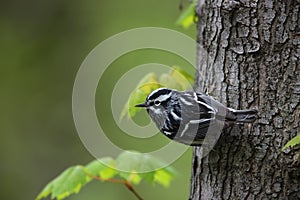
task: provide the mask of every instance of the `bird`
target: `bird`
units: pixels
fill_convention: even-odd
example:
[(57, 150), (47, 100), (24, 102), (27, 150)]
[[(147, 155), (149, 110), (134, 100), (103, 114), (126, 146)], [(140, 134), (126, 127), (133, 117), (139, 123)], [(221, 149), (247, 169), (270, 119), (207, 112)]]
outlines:
[(146, 110), (152, 120), (156, 125), (160, 132), (162, 133), (170, 139), (183, 144), (193, 146), (201, 146), (207, 134), (211, 132), (219, 132), (226, 128), (226, 127), (241, 123), (253, 123), (257, 117), (257, 110), (253, 109), (239, 110), (228, 108), (219, 102), (213, 97), (204, 92), (186, 91), (178, 91), (174, 89), (164, 88), (158, 88), (150, 93), (147, 97), (145, 102), (140, 104), (135, 105), (135, 107), (146, 108)]

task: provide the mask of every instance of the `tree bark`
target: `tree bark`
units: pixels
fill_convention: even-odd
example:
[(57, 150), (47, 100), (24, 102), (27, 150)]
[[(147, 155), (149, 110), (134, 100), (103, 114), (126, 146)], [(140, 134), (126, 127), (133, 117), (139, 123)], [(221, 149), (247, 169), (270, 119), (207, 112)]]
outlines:
[(202, 92), (206, 87), (209, 93), (227, 106), (237, 109), (257, 108), (259, 117), (251, 127), (236, 125), (232, 131), (223, 132), (214, 148), (206, 157), (202, 158), (199, 146), (194, 148), (191, 183), (190, 199), (196, 200), (201, 199), (205, 200), (216, 199), (300, 199), (300, 161), (296, 158), (300, 151), (293, 149), (281, 152), (283, 145), (300, 132), (300, 20), (300, 0), (283, 0), (279, 1), (267, 0), (208, 0), (204, 2), (200, 0), (196, 10), (198, 17), (198, 33), (197, 37), (198, 47), (198, 55), (195, 89)]

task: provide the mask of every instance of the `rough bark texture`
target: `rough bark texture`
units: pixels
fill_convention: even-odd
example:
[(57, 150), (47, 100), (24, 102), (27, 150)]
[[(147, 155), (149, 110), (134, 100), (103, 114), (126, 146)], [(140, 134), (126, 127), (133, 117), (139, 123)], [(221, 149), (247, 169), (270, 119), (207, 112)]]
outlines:
[[(213, 151), (206, 158), (201, 158), (199, 148), (194, 148), (194, 152), (190, 200), (229, 199), (300, 199), (300, 163), (296, 158), (297, 150), (281, 151), (282, 146), (294, 136), (300, 133), (300, 30), (300, 0), (283, 0), (279, 1), (269, 0), (239, 0), (235, 1), (225, 0), (208, 0), (204, 3), (200, 0), (197, 8), (198, 22), (198, 70), (195, 89), (202, 92), (206, 87), (210, 93), (227, 106), (238, 109), (257, 108), (259, 112), (259, 119), (251, 126), (239, 126), (229, 133), (223, 133)], [(204, 48), (209, 54), (204, 53), (200, 47)]]

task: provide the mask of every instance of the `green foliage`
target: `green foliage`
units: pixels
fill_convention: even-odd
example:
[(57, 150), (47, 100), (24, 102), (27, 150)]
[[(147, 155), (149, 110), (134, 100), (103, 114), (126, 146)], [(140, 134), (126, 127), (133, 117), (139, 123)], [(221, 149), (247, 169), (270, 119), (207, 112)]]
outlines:
[[(151, 183), (156, 183), (168, 187), (176, 172), (171, 167), (163, 168), (159, 168), (163, 163), (159, 160), (147, 154), (143, 154), (136, 152), (125, 151), (118, 156), (115, 160), (109, 157), (106, 157), (99, 160), (95, 160), (84, 166), (79, 165), (70, 167), (64, 171), (48, 184), (44, 188), (37, 197), (36, 200), (39, 200), (48, 197), (51, 193), (51, 199), (61, 200), (67, 198), (69, 195), (78, 193), (81, 188), (92, 180), (109, 181), (109, 182), (125, 184), (139, 184), (143, 179)], [(139, 171), (143, 171), (145, 173), (136, 173)], [(111, 179), (116, 177), (120, 179)]]
[(161, 87), (166, 87), (179, 90), (185, 90), (189, 88), (193, 85), (194, 79), (191, 75), (184, 70), (177, 66), (175, 66), (167, 73), (162, 74), (158, 77), (155, 73), (150, 73), (144, 76), (137, 86), (131, 94), (120, 115), (120, 119), (123, 119), (126, 114), (128, 118), (134, 117), (137, 112), (141, 110), (141, 108), (134, 107), (136, 106), (134, 105), (144, 102), (148, 94), (152, 92), (152, 91)]
[(123, 109), (121, 113), (120, 119), (122, 119), (127, 113), (128, 115), (128, 117), (132, 117), (140, 110), (142, 110), (140, 108), (136, 108), (135, 105), (138, 103), (140, 103), (145, 100), (145, 97), (152, 91), (162, 86), (158, 83), (157, 77), (155, 73), (150, 73), (146, 75), (145, 75), (138, 84), (135, 90), (131, 93), (129, 98)]
[(300, 144), (300, 134), (298, 135), (293, 138), (286, 144), (285, 145), (282, 149), (283, 152), (286, 148), (290, 147), (294, 147), (296, 145)]
[[(171, 180), (176, 173), (174, 169), (170, 167), (168, 167), (161, 169), (164, 164), (163, 162), (153, 157), (148, 154), (143, 154), (135, 152), (127, 151), (119, 155), (119, 156), (116, 160), (117, 164), (117, 168), (123, 169), (124, 171), (118, 173), (121, 177), (135, 184), (138, 184), (140, 180), (144, 179), (151, 183), (158, 183), (164, 186), (168, 186)], [(138, 171), (142, 171), (145, 173), (135, 173)], [(162, 172), (166, 174), (165, 176), (161, 176)], [(166, 184), (163, 184), (165, 180)]]
[(197, 3), (197, 2), (198, 1), (194, 0), (193, 1), (183, 12), (179, 17), (176, 22), (176, 24), (181, 26), (185, 28), (189, 28), (192, 24), (194, 24), (195, 19), (196, 15), (195, 17), (195, 11)]
[(172, 175), (169, 171), (165, 170), (158, 170), (154, 175), (154, 182), (156, 182), (166, 187), (168, 187), (170, 183), (170, 182), (172, 179)]
[(36, 199), (38, 200), (47, 197), (50, 193), (51, 195), (51, 199), (55, 198), (59, 200), (63, 199), (69, 196), (70, 194), (79, 192), (82, 186), (89, 182), (89, 178), (86, 174), (83, 166), (74, 166), (69, 168), (64, 171), (56, 178), (47, 185), (46, 186), (38, 196)]
[(113, 177), (117, 174), (117, 171), (115, 169), (115, 160), (109, 157), (105, 157), (100, 160), (100, 162), (97, 160), (95, 160), (91, 162), (85, 167), (86, 171), (87, 174), (95, 176), (100, 176), (101, 178), (101, 179), (105, 180), (109, 179)]

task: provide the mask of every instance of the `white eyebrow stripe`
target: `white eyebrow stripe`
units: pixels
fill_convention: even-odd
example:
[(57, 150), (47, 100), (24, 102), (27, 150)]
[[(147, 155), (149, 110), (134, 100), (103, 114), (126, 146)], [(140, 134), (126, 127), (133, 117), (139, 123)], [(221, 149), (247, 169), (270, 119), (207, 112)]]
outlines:
[(161, 102), (162, 102), (166, 100), (171, 97), (172, 93), (170, 91), (170, 93), (163, 95), (159, 96), (156, 100), (160, 101)]
[(155, 93), (161, 90), (164, 90), (168, 88), (159, 88), (153, 91), (148, 95), (147, 100)]

